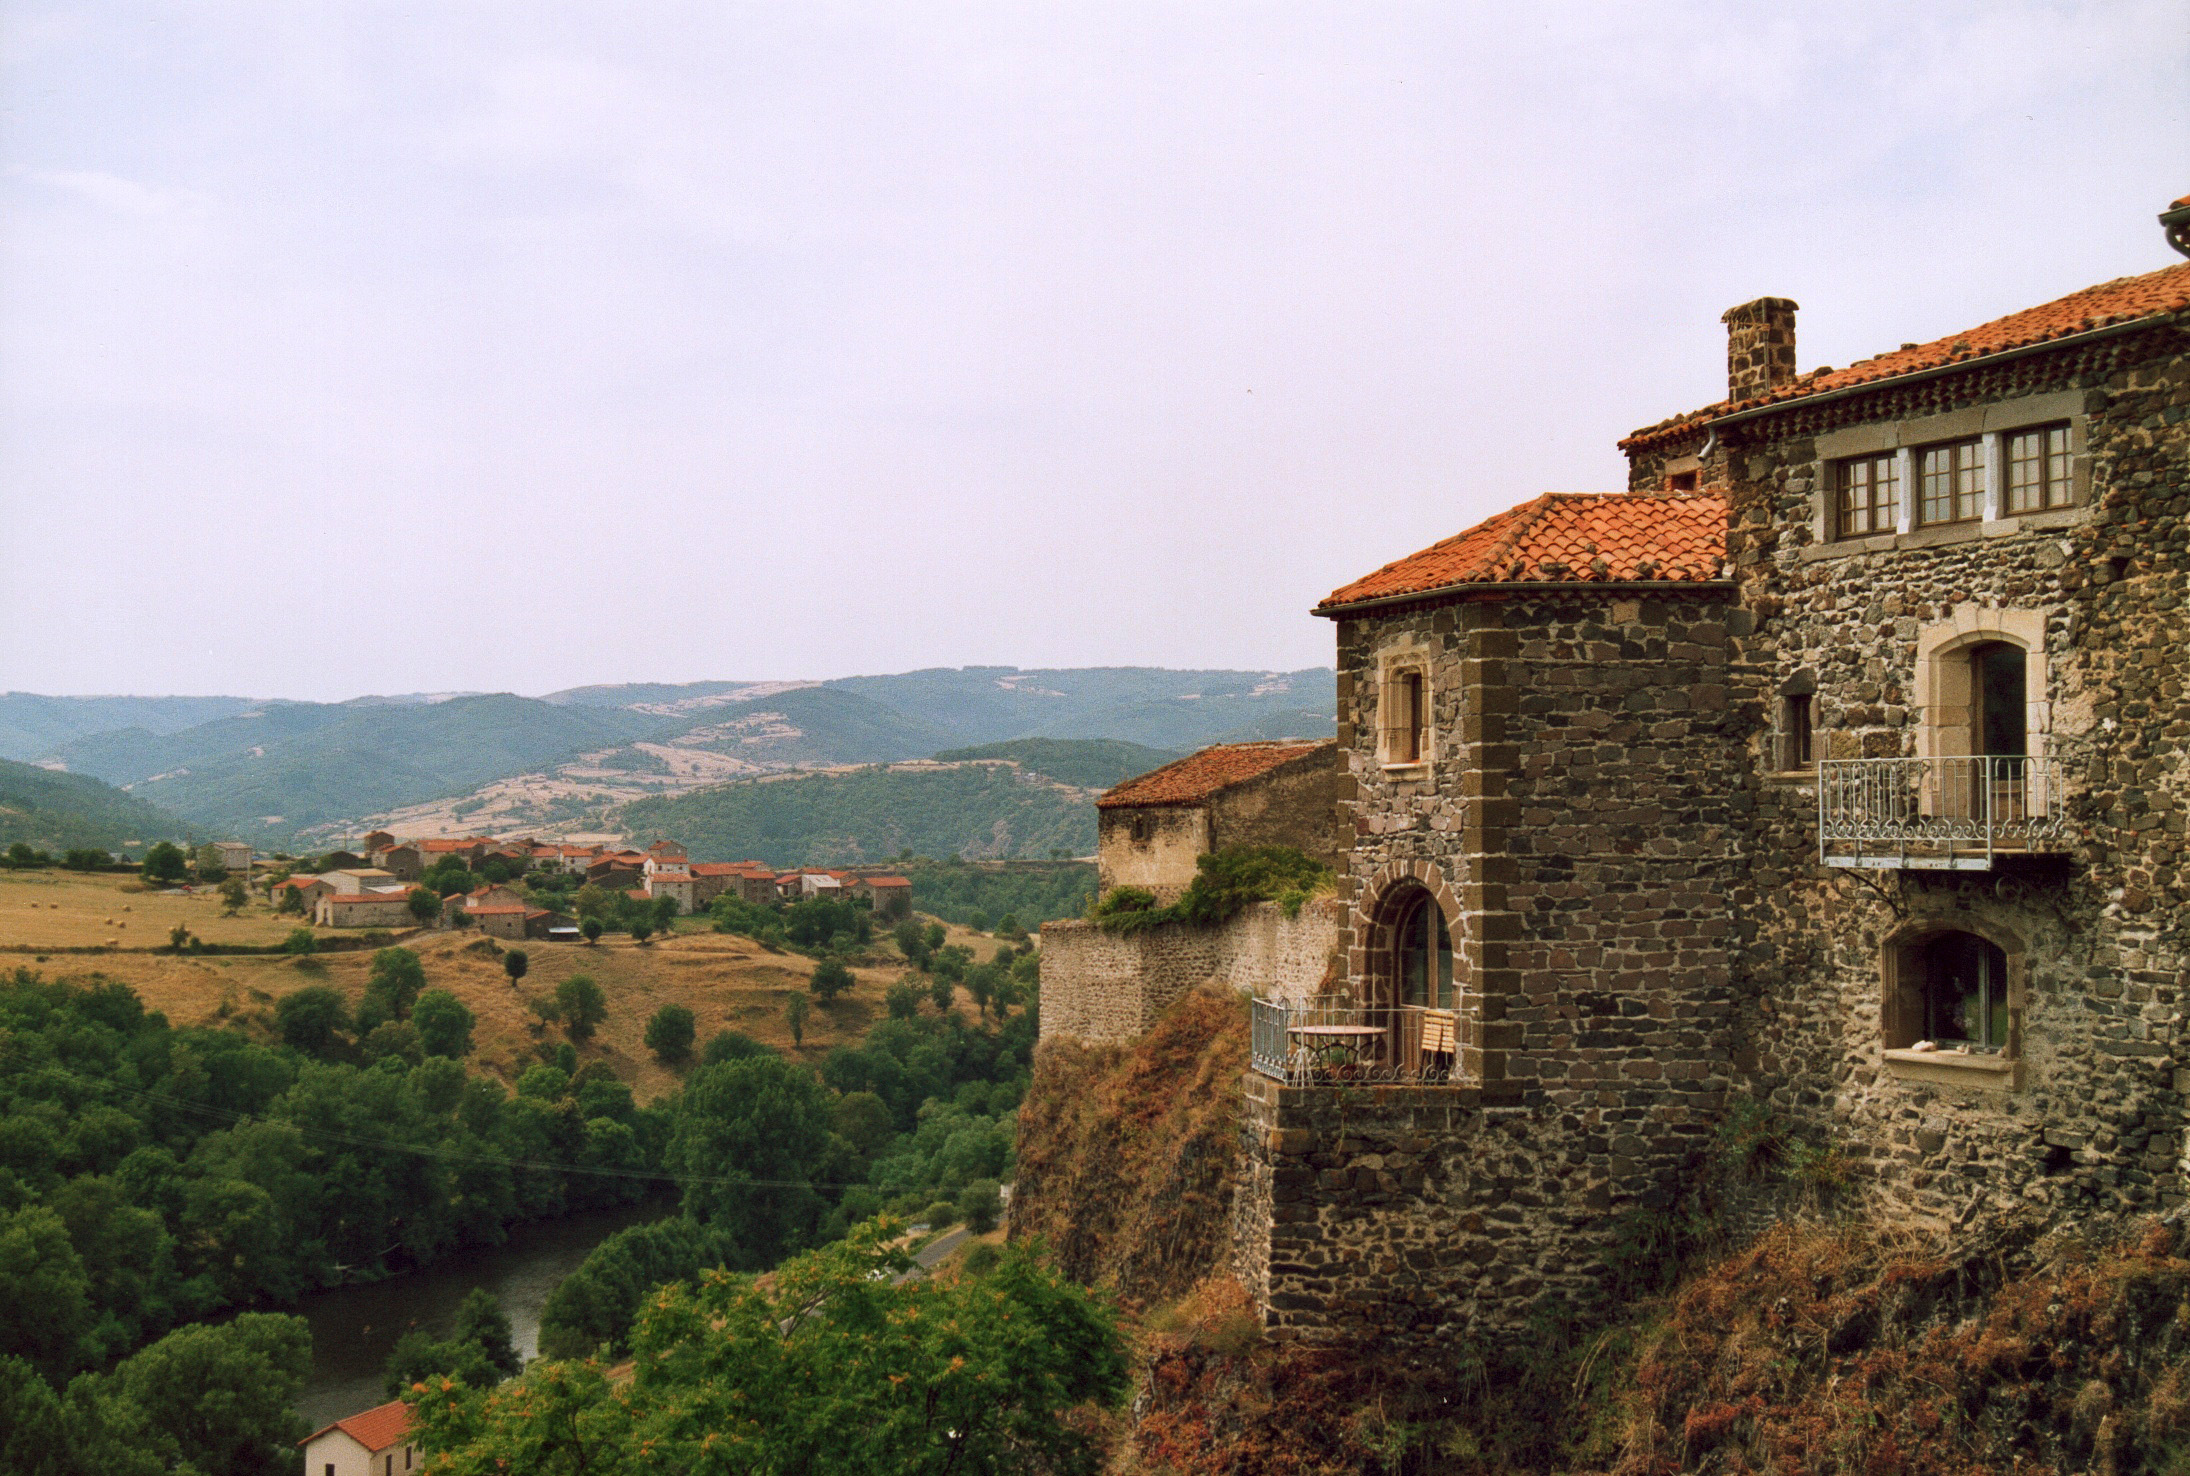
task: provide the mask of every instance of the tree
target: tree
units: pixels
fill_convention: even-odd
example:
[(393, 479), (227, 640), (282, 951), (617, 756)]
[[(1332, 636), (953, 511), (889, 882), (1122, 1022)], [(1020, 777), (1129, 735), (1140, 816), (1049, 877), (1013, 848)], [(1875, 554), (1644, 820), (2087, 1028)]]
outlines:
[(456, 995), (445, 989), (433, 989), (422, 992), (413, 1007), (411, 1022), (415, 1027), (425, 1055), (458, 1059), (470, 1053), (473, 1045), (471, 1036), (477, 1017)]
[(364, 1035), (359, 1044), (360, 1054), (369, 1064), (388, 1057), (398, 1058), (413, 1066), (420, 1064), (426, 1057), (418, 1029), (409, 1020), (385, 1020)]
[(169, 943), (171, 950), (178, 954), (184, 951), (192, 941), (192, 935), (185, 924), (179, 922), (169, 931)]
[(909, 963), (918, 968), (924, 968), (931, 951), (928, 945), (924, 927), (915, 920), (909, 918), (897, 923), (892, 933), (892, 939)]
[(325, 986), (311, 986), (283, 996), (276, 1002), (276, 1021), (284, 1043), (304, 1054), (318, 1058), (327, 1058), (332, 1054), (351, 1025), (346, 1001), (339, 991)]
[(418, 954), (404, 947), (388, 947), (376, 951), (371, 964), (364, 996), (358, 1009), (358, 1029), (368, 1033), (384, 1021), (405, 1019), (427, 981)]
[(811, 1001), (807, 995), (793, 994), (787, 999), (785, 1011), (787, 1023), (792, 1033), (795, 1046), (803, 1046), (803, 1031), (811, 1009)]
[(111, 1379), (112, 1390), (141, 1411), (144, 1431), (162, 1446), (162, 1468), (287, 1476), (296, 1462), (296, 1442), (309, 1428), (293, 1409), (310, 1368), (310, 1333), (303, 1317), (247, 1312), (224, 1324), (197, 1324), (179, 1329), (119, 1364)]
[(431, 924), (443, 911), (443, 900), (440, 894), (428, 887), (414, 886), (409, 892), (406, 899), (408, 909), (416, 922), (422, 926)]
[(680, 915), (680, 905), (675, 897), (664, 895), (653, 900), (651, 910), (655, 929), (666, 936), (672, 932), (675, 919)]
[(588, 975), (580, 973), (565, 979), (556, 987), (555, 998), (566, 1034), (574, 1041), (588, 1040), (607, 1015), (606, 999), (598, 984)]
[(951, 1008), (954, 1001), (954, 981), (950, 975), (937, 971), (930, 976), (929, 985), (930, 996), (938, 1013), (947, 1013)]
[(754, 1038), (739, 1031), (724, 1030), (711, 1037), (703, 1052), (703, 1063), (709, 1065), (721, 1064), (725, 1062), (770, 1054), (769, 1048)]
[(235, 878), (229, 878), (221, 883), (219, 891), (223, 904), (224, 916), (237, 916), (248, 901), (248, 892), (242, 880)]
[(406, 1333), (393, 1350), (383, 1369), (384, 1392), (391, 1398), (400, 1397), (417, 1385), (445, 1376), (477, 1389), (488, 1388), (522, 1370), (522, 1361), (514, 1347), (510, 1325), (496, 1297), (484, 1288), (474, 1288), (460, 1305), (450, 1337), (440, 1341), (421, 1329)]
[(817, 962), (809, 979), (809, 991), (825, 1004), (834, 1000), (837, 995), (854, 986), (855, 980), (847, 967), (838, 959), (830, 958)]
[(1020, 924), (1015, 913), (1007, 912), (997, 921), (995, 932), (998, 936), (1016, 941), (1026, 935), (1026, 931)]
[(173, 883), (183, 881), (187, 871), (187, 859), (181, 849), (169, 842), (163, 841), (151, 846), (140, 869), (143, 879), (150, 882)]
[(317, 948), (317, 939), (311, 928), (307, 926), (293, 928), (283, 941), (281, 948), (284, 953), (299, 957), (308, 957), (315, 953)]
[(632, 919), (627, 926), (628, 933), (638, 945), (645, 945), (655, 930), (651, 922), (646, 916), (640, 916)]
[(864, 1226), (847, 1241), (796, 1257), (765, 1281), (730, 1276), (668, 1286), (648, 1297), (633, 1332), (633, 1352), (646, 1377), (613, 1387), (599, 1364), (542, 1363), (492, 1392), (439, 1384), (414, 1404), (437, 1470), (463, 1476), (494, 1471), (728, 1470), (723, 1448), (735, 1448), (738, 1470), (933, 1476), (1093, 1470), (1096, 1462), (1089, 1422), (1066, 1417), (1079, 1407), (1114, 1408), (1129, 1389), (1128, 1353), (1109, 1305), (1012, 1246), (981, 1278), (899, 1279), (911, 1260), (883, 1243), (884, 1227)]
[(279, 886), (275, 904), (275, 912), (279, 915), (300, 915), (305, 911), (302, 893), (296, 887)]
[(477, 881), (462, 859), (449, 855), (425, 870), (419, 878), (419, 884), (443, 897), (455, 896), (473, 890)]
[(602, 920), (596, 916), (587, 916), (580, 922), (580, 931), (587, 945), (595, 945), (605, 929)]
[(911, 978), (904, 978), (890, 985), (885, 996), (885, 1003), (888, 1016), (893, 1019), (910, 1020), (917, 1015), (919, 1003), (923, 992)]
[(70, 848), (65, 853), (62, 864), (67, 869), (89, 872), (102, 869), (111, 864), (112, 858), (110, 853), (104, 850), (84, 848)]
[(646, 1046), (666, 1065), (684, 1060), (689, 1056), (696, 1037), (695, 1017), (690, 1008), (670, 1002), (660, 1007), (648, 1021), (644, 1038)]
[(194, 868), (199, 882), (214, 885), (227, 877), (224, 855), (217, 844), (209, 843), (197, 850), (194, 859)]
[(526, 952), (520, 949), (510, 949), (504, 953), (502, 961), (504, 971), (512, 987), (516, 987), (518, 983), (526, 974), (529, 968), (529, 958)]
[(87, 1345), (94, 1318), (89, 1282), (82, 1260), (72, 1245), (65, 1224), (51, 1208), (33, 1205), (0, 1217), (0, 1353), (29, 1360), (53, 1384), (62, 1385), (95, 1351)]
[(17, 869), (26, 869), (36, 865), (37, 852), (25, 842), (17, 842), (10, 845), (7, 852), (7, 861), (10, 867)]
[[(772, 1052), (695, 1070), (687, 1079), (663, 1163), (670, 1173), (687, 1177), (683, 1208), (694, 1218), (725, 1230), (751, 1266), (768, 1266), (816, 1227), (827, 1206), (805, 1184), (816, 1176), (827, 1146), (831, 1094), (808, 1070)], [(764, 1187), (740, 1181), (764, 1180)]]
[(995, 1180), (981, 1179), (969, 1184), (958, 1197), (956, 1208), (957, 1214), (975, 1235), (987, 1234), (995, 1228), (1002, 1211), (1000, 1188)]

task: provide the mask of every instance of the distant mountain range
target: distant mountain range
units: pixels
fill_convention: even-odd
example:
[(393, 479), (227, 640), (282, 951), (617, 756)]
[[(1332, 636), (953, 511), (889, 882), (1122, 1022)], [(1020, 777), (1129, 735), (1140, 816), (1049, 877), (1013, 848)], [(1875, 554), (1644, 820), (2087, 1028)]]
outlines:
[[(380, 823), (432, 833), (434, 827), (617, 833), (625, 805), (775, 772), (885, 763), (1027, 740), (1100, 740), (1125, 745), (1105, 756), (1096, 750), (994, 752), (1037, 774), (1068, 764), (1056, 787), (1100, 789), (1119, 763), (1146, 767), (1215, 741), (1332, 733), (1336, 676), (1329, 667), (1282, 672), (974, 667), (819, 681), (742, 680), (579, 687), (535, 698), (504, 694), (405, 694), (322, 704), (223, 697), (62, 697), (0, 693), (0, 758), (32, 761), (116, 784), (203, 835), (230, 834), (267, 847), (305, 846)], [(1039, 855), (1062, 836), (1044, 822), (1004, 853)], [(999, 854), (978, 844), (965, 854)]]
[(119, 849), (186, 835), (182, 821), (149, 803), (88, 776), (58, 772), (0, 759), (0, 849), (19, 842), (58, 854), (73, 848)]

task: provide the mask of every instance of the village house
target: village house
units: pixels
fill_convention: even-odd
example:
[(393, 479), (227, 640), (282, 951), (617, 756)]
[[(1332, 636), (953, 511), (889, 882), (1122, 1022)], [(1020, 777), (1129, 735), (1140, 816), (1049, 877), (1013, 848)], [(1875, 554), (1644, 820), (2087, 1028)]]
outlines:
[(1337, 865), (1343, 848), (1336, 820), (1336, 744), (1292, 740), (1215, 745), (1113, 787), (1097, 800), (1099, 886), (1132, 886), (1151, 891), (1161, 903), (1173, 901), (1193, 881), (1200, 857), (1224, 846), (1289, 845), (1327, 864)]
[[(2190, 265), (2175, 265), (1838, 369), (1797, 370), (1793, 302), (1769, 297), (1729, 310), (1726, 399), (1628, 436), (1628, 491), (1538, 497), (1332, 592), (1315, 610), (1334, 624), (1338, 668), (1335, 794), (1347, 843), (1332, 926), (1337, 966), (1312, 995), (1256, 985), (1233, 1256), (1276, 1336), (1366, 1334), (1432, 1343), (1480, 1334), (1520, 1336), (1547, 1302), (1588, 1305), (1621, 1226), (1671, 1212), (1705, 1167), (1729, 1100), (1758, 1103), (1789, 1134), (1838, 1156), (1874, 1217), (1953, 1235), (2017, 1215), (2092, 1225), (2184, 1205), (2185, 988), (2190, 986), (2190, 697)], [(1145, 980), (1044, 966), (1044, 1036), (1130, 1025), (1103, 992), (1147, 992)]]
[(853, 895), (867, 900), (876, 919), (900, 919), (911, 916), (913, 886), (907, 878), (892, 874), (860, 875), (850, 884)]
[(534, 907), (517, 891), (503, 884), (479, 887), (470, 893), (444, 899), (443, 920), (453, 925), (468, 924), (479, 928), (486, 936), (507, 940), (546, 936), (552, 916), (548, 910)]
[(664, 871), (648, 874), (643, 887), (637, 890), (637, 895), (649, 900), (667, 897), (676, 901), (680, 915), (697, 911), (698, 905), (696, 899), (697, 881), (690, 873), (681, 871)]
[(416, 1420), (409, 1406), (398, 1399), (324, 1426), (299, 1443), (304, 1453), (304, 1476), (392, 1476), (424, 1466), (424, 1454), (414, 1439)]
[(247, 843), (230, 841), (213, 843), (220, 858), (220, 864), (230, 875), (248, 878), (253, 864), (253, 848)]
[(355, 892), (322, 891), (313, 901), (313, 919), (319, 926), (334, 928), (391, 928), (411, 925), (416, 921), (409, 909), (407, 891), (377, 891)]
[(391, 837), (388, 843), (374, 848), (370, 852), (373, 865), (406, 882), (416, 882), (426, 865), (419, 846), (412, 842), (394, 842)]
[(405, 890), (398, 878), (381, 868), (344, 868), (322, 873), (319, 878), (332, 892), (348, 895), (371, 892), (393, 892), (400, 896)]
[(384, 830), (374, 830), (366, 834), (359, 843), (360, 849), (368, 855), (393, 846), (397, 843), (397, 839), (391, 832)]

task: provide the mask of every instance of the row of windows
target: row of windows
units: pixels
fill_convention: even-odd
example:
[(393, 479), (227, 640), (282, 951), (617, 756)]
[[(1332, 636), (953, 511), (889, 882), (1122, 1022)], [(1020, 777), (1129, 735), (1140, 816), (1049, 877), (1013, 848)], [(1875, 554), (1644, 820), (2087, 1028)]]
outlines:
[[(1979, 521), (1984, 512), (1987, 455), (1984, 438), (1975, 437), (1918, 449), (1912, 458), (1916, 487), (1916, 524), (1926, 526)], [(2011, 516), (2070, 505), (2071, 487), (2068, 425), (2058, 424), (2013, 432), (2000, 437), (2005, 468), (2005, 513)], [(1895, 530), (1898, 522), (1901, 468), (1898, 452), (1841, 461), (1836, 467), (1836, 537), (1851, 538)]]

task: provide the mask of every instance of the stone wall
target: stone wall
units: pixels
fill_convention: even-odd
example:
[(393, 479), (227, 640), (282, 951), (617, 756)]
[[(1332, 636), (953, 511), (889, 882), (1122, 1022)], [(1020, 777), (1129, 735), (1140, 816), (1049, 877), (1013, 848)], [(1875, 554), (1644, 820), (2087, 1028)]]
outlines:
[(1250, 846), (1289, 846), (1335, 869), (1343, 867), (1346, 858), (1336, 811), (1339, 760), (1335, 745), (1325, 743), (1303, 757), (1220, 792), (1209, 801), (1211, 848)]
[(1341, 909), (1335, 898), (1314, 898), (1303, 904), (1296, 917), (1286, 918), (1274, 902), (1251, 905), (1221, 929), (1199, 929), (1174, 924), (1131, 934), (1109, 933), (1084, 920), (1049, 922), (1042, 928), (1041, 1038), (1072, 1037), (1087, 1043), (1124, 1042), (1138, 1037), (1168, 1005), (1195, 986), (1209, 981), (1260, 997), (1305, 1001), (1325, 989), (1335, 968)]
[[(1749, 867), (1732, 889), (1738, 1081), (1816, 1138), (1838, 1144), (1875, 1197), (1875, 1211), (1941, 1227), (2026, 1208), (2088, 1222), (2182, 1204), (2184, 1109), (2190, 1057), (2182, 1005), (2190, 988), (2190, 880), (2183, 823), (2190, 806), (2190, 536), (2190, 366), (2180, 328), (2130, 335), (1774, 415), (1724, 432), (1705, 480), (1729, 488), (1741, 606), (1734, 623), (1736, 702), (1749, 735)], [(1918, 661), (1932, 631), (1977, 620), (2035, 641), (2032, 747), (2065, 760), (2071, 854), (1975, 872), (1854, 873), (1817, 864), (1816, 790), (1808, 775), (1775, 775), (1766, 747), (1776, 694), (1800, 674), (1813, 678), (1817, 749), (1827, 757), (1917, 754), (1939, 701)], [(1832, 544), (1823, 540), (1831, 449), (1865, 427), (1975, 424), (1977, 410), (2018, 403), (2068, 407), (2083, 456), (2079, 507)], [(2012, 1074), (1912, 1068), (1884, 1055), (1885, 980), (1898, 941), (1950, 926), (2000, 942), (2020, 976), (2020, 1062)], [(1700, 449), (1677, 438), (1657, 440), (1634, 459), (1634, 485), (1655, 486), (1666, 461)]]
[(1119, 885), (1148, 889), (1163, 905), (1175, 901), (1196, 876), (1198, 858), (1211, 849), (1209, 814), (1204, 807), (1198, 806), (1132, 806), (1098, 810), (1098, 886), (1104, 893)]

